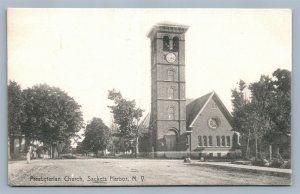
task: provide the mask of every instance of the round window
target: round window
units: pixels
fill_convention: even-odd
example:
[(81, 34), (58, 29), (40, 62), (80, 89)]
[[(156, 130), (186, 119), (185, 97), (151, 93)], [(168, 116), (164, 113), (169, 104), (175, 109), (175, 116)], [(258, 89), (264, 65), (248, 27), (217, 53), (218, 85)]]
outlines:
[(219, 120), (216, 118), (210, 118), (208, 121), (208, 126), (212, 129), (216, 129), (219, 125)]

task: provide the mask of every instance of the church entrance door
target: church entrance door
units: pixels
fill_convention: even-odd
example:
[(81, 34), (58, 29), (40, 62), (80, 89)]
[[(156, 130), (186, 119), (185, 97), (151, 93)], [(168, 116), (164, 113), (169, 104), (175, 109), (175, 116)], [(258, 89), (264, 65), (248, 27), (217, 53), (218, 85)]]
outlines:
[(175, 151), (176, 149), (176, 135), (167, 135), (165, 136), (166, 142), (166, 150), (169, 151)]
[(177, 136), (175, 132), (173, 130), (169, 130), (171, 131), (168, 131), (167, 135), (165, 135), (166, 149), (166, 151), (175, 151), (176, 149), (177, 140)]

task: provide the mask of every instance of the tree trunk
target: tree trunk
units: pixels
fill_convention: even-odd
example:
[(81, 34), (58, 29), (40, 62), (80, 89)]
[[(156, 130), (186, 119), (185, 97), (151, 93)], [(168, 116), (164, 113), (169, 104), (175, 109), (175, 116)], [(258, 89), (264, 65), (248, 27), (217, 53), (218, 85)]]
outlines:
[(25, 137), (25, 150), (26, 154), (27, 152), (30, 148), (30, 143), (31, 141), (30, 140), (26, 138), (26, 135)]
[(49, 159), (51, 159), (52, 153), (51, 145), (49, 145), (49, 152), (48, 156), (49, 154)]
[(278, 145), (276, 145), (275, 148), (275, 155), (277, 159), (282, 160), (283, 160), (280, 153), (280, 149)]
[(258, 159), (258, 141), (256, 136), (255, 139), (255, 158)]
[(136, 139), (136, 143), (135, 156), (137, 159), (139, 151), (138, 148), (138, 144), (139, 146), (138, 142), (139, 138), (138, 135)]
[(249, 159), (250, 153), (250, 149), (249, 151), (250, 147), (249, 149), (250, 139), (250, 132), (249, 132), (247, 141), (246, 152), (246, 159)]
[(51, 144), (51, 158), (54, 159), (54, 152), (55, 152), (53, 144)]
[(272, 161), (272, 145), (269, 145), (269, 161)]
[(50, 158), (50, 148), (51, 147), (47, 146), (47, 154), (49, 160)]
[(113, 142), (112, 149), (112, 153), (114, 157), (115, 155), (115, 146)]
[(139, 120), (138, 117), (136, 123), (137, 125), (136, 141), (136, 147), (135, 156), (137, 159), (139, 151), (138, 148), (139, 132)]
[(20, 137), (18, 138), (19, 142), (19, 154), (23, 153), (22, 152), (21, 147), (22, 149), (21, 143), (22, 145), (22, 138)]

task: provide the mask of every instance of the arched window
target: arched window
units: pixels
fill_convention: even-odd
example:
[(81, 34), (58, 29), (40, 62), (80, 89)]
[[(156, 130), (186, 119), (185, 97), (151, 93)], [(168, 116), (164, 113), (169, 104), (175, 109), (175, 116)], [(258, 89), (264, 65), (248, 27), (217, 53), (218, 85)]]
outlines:
[(169, 69), (167, 72), (168, 76), (167, 74), (168, 78), (168, 81), (174, 81), (174, 79), (175, 73), (173, 69)]
[(202, 140), (202, 136), (198, 136), (198, 146), (202, 146), (201, 147), (203, 146)]
[(221, 146), (220, 145), (220, 136), (216, 136), (217, 143), (217, 147)]
[(212, 146), (213, 145), (212, 140), (213, 142), (212, 137), (213, 136), (209, 136), (209, 137), (208, 141), (209, 139), (208, 143), (209, 141), (209, 146)]
[(170, 44), (169, 37), (168, 36), (164, 36), (163, 39), (163, 49), (164, 51), (168, 51), (170, 48)]
[(175, 108), (173, 107), (169, 107), (168, 112), (168, 116), (169, 120), (174, 120), (175, 116)]
[(230, 136), (227, 136), (227, 146), (230, 147), (231, 145)]
[(207, 136), (203, 136), (203, 141), (204, 147), (207, 147)]
[(167, 92), (168, 94), (168, 99), (174, 99), (174, 89), (172, 88), (168, 88)]
[(186, 145), (190, 145), (190, 136), (187, 136), (186, 139)]
[(221, 139), (221, 144), (224, 148), (225, 146), (225, 136), (222, 136)]
[(178, 37), (174, 37), (173, 40), (173, 51), (177, 52), (179, 49), (179, 38)]

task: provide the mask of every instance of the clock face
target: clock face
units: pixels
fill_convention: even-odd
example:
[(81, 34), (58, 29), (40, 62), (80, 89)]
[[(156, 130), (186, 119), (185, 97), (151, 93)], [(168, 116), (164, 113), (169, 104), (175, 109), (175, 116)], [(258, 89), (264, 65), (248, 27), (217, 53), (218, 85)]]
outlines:
[(166, 58), (167, 62), (172, 63), (174, 63), (176, 60), (176, 55), (173, 53), (168, 53), (166, 56)]
[(210, 118), (208, 121), (208, 126), (212, 129), (216, 129), (219, 125), (218, 119), (214, 118)]

